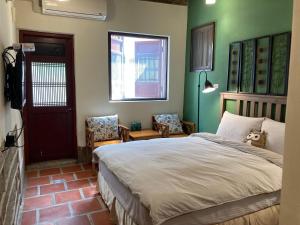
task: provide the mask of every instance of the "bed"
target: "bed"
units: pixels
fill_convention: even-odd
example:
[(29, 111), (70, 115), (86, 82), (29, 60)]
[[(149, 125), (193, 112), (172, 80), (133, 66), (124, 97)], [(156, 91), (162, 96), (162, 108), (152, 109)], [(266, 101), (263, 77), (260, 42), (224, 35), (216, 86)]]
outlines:
[[(148, 140), (101, 147), (95, 150), (94, 155), (99, 165), (98, 181), (101, 195), (110, 211), (113, 222), (120, 225), (254, 225), (278, 225), (282, 167), (282, 156), (275, 152), (251, 146), (216, 135), (205, 133), (198, 133), (184, 138)], [(246, 95), (248, 94), (221, 93), (221, 113), (225, 112), (227, 107), (234, 101), (234, 110), (236, 114), (251, 117), (268, 117), (280, 121), (284, 120), (286, 97)]]

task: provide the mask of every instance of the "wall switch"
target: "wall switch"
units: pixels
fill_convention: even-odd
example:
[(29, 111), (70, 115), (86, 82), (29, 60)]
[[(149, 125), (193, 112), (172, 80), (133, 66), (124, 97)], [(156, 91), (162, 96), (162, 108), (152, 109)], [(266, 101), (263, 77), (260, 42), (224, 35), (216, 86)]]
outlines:
[(212, 86), (216, 89), (220, 88), (219, 87), (219, 84), (215, 84)]

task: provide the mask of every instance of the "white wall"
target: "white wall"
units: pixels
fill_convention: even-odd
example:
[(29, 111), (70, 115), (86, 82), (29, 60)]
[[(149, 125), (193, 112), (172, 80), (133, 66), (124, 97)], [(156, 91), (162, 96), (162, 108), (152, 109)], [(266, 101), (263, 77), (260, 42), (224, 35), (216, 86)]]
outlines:
[[(5, 137), (8, 131), (13, 130), (17, 123), (19, 128), (19, 121), (20, 117), (18, 111), (10, 109), (9, 103), (6, 102), (3, 95), (4, 91), (4, 75), (2, 57), (0, 60), (0, 146), (2, 146)], [(15, 41), (15, 35), (16, 31), (12, 13), (13, 11), (13, 7), (12, 2), (9, 2), (2, 0), (0, 2), (0, 53), (2, 53), (4, 48), (12, 45)]]
[(300, 149), (299, 145), (300, 127), (300, 89), (299, 91), (300, 83), (300, 8), (300, 0), (294, 0), (294, 5), (292, 45), (289, 85), (287, 116), (286, 139), (283, 175), (283, 185), (281, 205), (281, 212), (280, 225), (300, 225)]
[[(17, 17), (17, 29), (24, 29), (51, 32), (74, 34), (75, 40), (75, 67), (76, 89), (77, 119), (77, 124), (78, 146), (85, 146), (84, 129), (84, 119), (90, 115), (100, 115), (105, 114), (118, 113), (121, 121), (127, 125), (134, 120), (140, 120), (144, 128), (151, 128), (151, 115), (155, 113), (166, 112), (177, 112), (182, 116), (183, 106), (184, 84), (185, 55), (187, 12), (187, 7), (181, 6), (163, 4), (134, 0), (108, 0), (108, 20), (104, 22), (86, 20), (42, 15), (32, 11), (32, 4), (28, 1), (16, 1)], [(144, 33), (160, 35), (168, 35), (171, 37), (170, 60), (170, 98), (168, 102), (159, 102), (117, 103), (109, 103), (108, 70), (108, 58), (107, 33), (109, 30)]]

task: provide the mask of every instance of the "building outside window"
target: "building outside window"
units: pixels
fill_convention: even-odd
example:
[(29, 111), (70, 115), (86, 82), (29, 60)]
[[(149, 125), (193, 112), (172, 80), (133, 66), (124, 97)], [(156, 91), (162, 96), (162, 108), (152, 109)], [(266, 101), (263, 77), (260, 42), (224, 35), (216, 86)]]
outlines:
[(168, 37), (124, 33), (114, 32), (109, 32), (109, 54), (110, 96), (110, 101), (120, 101), (167, 100), (168, 92)]

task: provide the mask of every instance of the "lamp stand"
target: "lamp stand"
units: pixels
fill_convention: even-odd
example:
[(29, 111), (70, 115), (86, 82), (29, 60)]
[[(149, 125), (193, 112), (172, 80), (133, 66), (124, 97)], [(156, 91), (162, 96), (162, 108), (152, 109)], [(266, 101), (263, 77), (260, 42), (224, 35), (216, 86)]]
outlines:
[(198, 134), (200, 132), (200, 128), (199, 124), (200, 122), (200, 96), (201, 80), (201, 73), (200, 71), (198, 78), (198, 100), (197, 104), (198, 104), (197, 121), (197, 130)]

